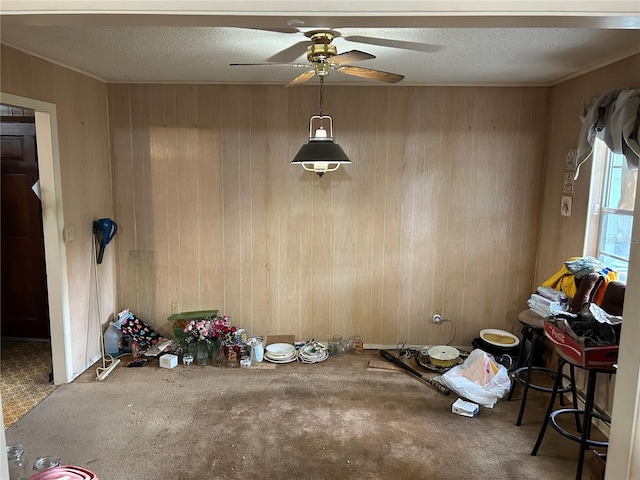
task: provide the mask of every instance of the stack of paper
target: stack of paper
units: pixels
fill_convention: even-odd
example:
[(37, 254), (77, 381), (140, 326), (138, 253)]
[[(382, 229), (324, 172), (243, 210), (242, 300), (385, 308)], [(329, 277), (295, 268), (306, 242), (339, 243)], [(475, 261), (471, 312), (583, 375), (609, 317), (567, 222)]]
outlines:
[(568, 304), (569, 299), (565, 293), (554, 289), (549, 287), (545, 287), (539, 286), (537, 289), (537, 293), (542, 296), (554, 302), (560, 302), (558, 303)]
[(538, 287), (538, 293), (533, 293), (528, 301), (529, 308), (535, 313), (545, 318), (559, 313), (568, 311), (568, 297), (562, 292), (553, 289), (542, 287)]

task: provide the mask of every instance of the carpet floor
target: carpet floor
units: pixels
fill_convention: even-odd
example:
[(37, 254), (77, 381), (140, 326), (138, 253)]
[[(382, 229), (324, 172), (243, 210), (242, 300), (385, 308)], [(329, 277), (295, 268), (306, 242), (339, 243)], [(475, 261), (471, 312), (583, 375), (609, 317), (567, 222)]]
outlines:
[[(263, 369), (218, 368), (179, 365), (171, 370), (159, 368), (156, 359), (141, 368), (125, 368), (126, 356), (104, 381), (95, 381), (95, 370), (89, 370), (73, 382), (61, 386), (6, 431), (7, 443), (23, 443), (27, 456), (55, 455), (66, 464), (82, 466), (96, 473), (100, 480), (119, 480), (294, 479), (564, 479), (574, 478), (579, 445), (549, 428), (537, 457), (530, 456), (549, 397), (541, 392), (530, 392), (522, 427), (515, 426), (522, 388), (518, 388), (512, 401), (500, 400), (493, 409), (482, 408), (477, 418), (463, 417), (450, 412), (457, 395), (444, 395), (402, 371), (367, 370), (368, 360), (380, 358), (377, 351), (366, 351), (364, 356), (343, 354), (314, 365), (291, 363)], [(590, 453), (586, 454), (584, 478), (589, 478)]]

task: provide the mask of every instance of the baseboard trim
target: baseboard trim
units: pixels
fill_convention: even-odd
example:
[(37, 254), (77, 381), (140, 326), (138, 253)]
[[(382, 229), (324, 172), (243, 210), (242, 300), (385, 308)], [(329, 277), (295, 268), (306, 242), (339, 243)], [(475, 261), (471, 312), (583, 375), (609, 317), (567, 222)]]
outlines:
[[(364, 344), (364, 348), (367, 350), (396, 350), (398, 346), (396, 345), (369, 344)], [(404, 348), (418, 349), (418, 350), (426, 347), (430, 347), (435, 345), (404, 345)], [(463, 351), (469, 352), (474, 348), (470, 345), (468, 346), (453, 346), (456, 348)]]

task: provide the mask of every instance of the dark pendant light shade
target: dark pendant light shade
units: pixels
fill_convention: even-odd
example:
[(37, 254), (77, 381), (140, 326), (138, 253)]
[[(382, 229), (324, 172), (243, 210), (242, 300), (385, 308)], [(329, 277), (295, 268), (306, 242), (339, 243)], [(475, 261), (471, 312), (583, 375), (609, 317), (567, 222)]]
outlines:
[[(352, 163), (343, 150), (340, 145), (333, 142), (332, 133), (332, 120), (330, 116), (311, 116), (310, 125), (310, 133), (309, 142), (302, 146), (290, 164), (300, 165), (307, 171), (315, 172), (321, 177), (324, 173), (336, 171), (343, 164), (350, 164)], [(329, 136), (323, 126), (324, 121), (329, 123)], [(314, 134), (314, 121), (320, 123)]]

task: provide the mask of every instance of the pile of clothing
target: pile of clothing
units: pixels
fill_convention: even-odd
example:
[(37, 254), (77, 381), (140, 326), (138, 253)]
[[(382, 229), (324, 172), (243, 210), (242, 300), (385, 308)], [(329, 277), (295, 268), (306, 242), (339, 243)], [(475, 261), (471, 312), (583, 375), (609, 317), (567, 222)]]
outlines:
[[(617, 281), (619, 277), (617, 272), (609, 268), (596, 258), (589, 256), (582, 257), (571, 257), (566, 260), (561, 268), (541, 285), (531, 296), (527, 303), (530, 309), (539, 316), (547, 318), (565, 312), (577, 313), (582, 311), (583, 307), (588, 304), (595, 304), (602, 307), (608, 285), (615, 284), (616, 292), (620, 291), (623, 299), (624, 285)], [(619, 314), (616, 308), (615, 314)]]
[(569, 307), (569, 300), (566, 294), (562, 292), (549, 287), (539, 286), (536, 293), (533, 293), (527, 303), (530, 309), (535, 313), (543, 317), (548, 317), (559, 313), (568, 311)]
[(570, 312), (579, 312), (585, 303), (594, 303), (600, 305), (604, 297), (605, 292), (609, 283), (618, 280), (618, 273), (606, 266), (596, 258), (589, 256), (583, 257), (572, 257), (566, 260), (561, 268), (541, 285), (561, 292), (571, 299), (569, 306)]

